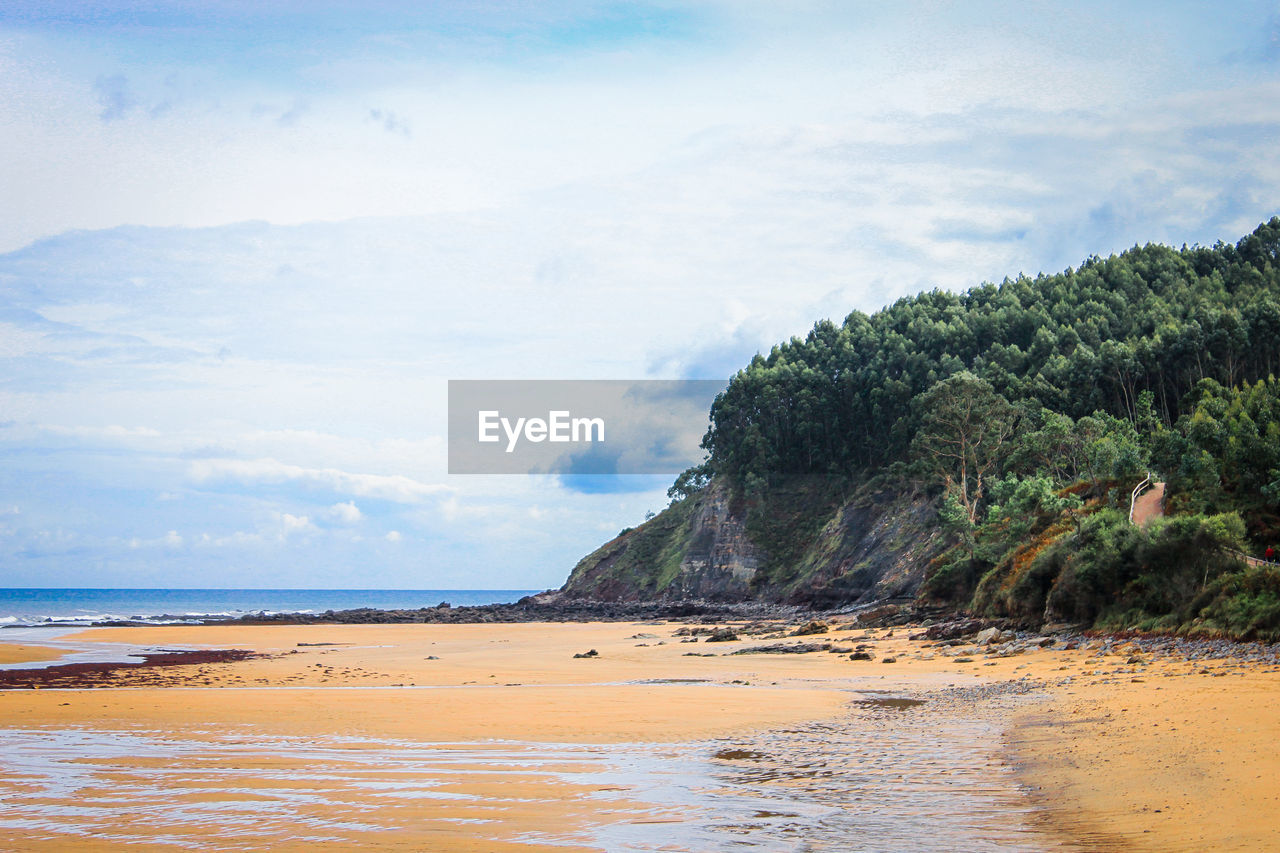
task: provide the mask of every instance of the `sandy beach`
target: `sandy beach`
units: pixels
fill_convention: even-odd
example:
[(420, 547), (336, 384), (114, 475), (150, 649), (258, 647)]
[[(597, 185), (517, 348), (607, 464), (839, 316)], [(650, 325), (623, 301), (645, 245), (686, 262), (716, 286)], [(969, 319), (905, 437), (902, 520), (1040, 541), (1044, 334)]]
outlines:
[[(1273, 850), (1280, 842), (1278, 755), (1270, 747), (1280, 730), (1280, 672), (1269, 650), (1222, 646), (1182, 647), (1104, 639), (1042, 647), (1028, 638), (980, 647), (908, 638), (913, 628), (867, 630), (834, 622), (826, 633), (791, 637), (794, 626), (759, 626), (734, 641), (706, 642), (712, 626), (662, 622), (474, 625), (228, 625), (93, 629), (64, 638), (86, 646), (124, 644), (157, 654), (203, 649), (250, 651), (249, 659), (131, 667), (91, 673), (80, 687), (0, 689), (0, 849), (104, 850), (128, 843), (142, 849), (300, 849), (324, 842), (344, 849), (567, 850), (841, 850), (856, 837), (865, 849)], [(0, 645), (4, 662), (49, 660), (62, 650)], [(809, 653), (776, 653), (805, 644)]]

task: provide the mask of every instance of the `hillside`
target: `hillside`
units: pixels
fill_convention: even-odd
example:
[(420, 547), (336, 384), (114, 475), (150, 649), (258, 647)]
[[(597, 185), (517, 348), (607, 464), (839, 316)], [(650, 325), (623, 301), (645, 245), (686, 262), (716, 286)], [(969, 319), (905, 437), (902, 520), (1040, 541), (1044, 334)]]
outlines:
[[(868, 315), (854, 311), (840, 326), (828, 321), (752, 360), (713, 403), (705, 463), (676, 479), (669, 509), (584, 558), (563, 588), (567, 596), (613, 599), (754, 598), (832, 606), (903, 596), (1028, 622), (1061, 621), (1259, 635), (1280, 629), (1280, 583), (1271, 567), (1244, 567), (1229, 551), (1257, 554), (1280, 538), (1280, 290), (1280, 219), (1273, 219), (1234, 244), (1176, 249), (1151, 244), (1059, 273), (978, 286), (962, 293), (925, 292)], [(1165, 484), (1165, 516), (1140, 529), (1128, 523), (1128, 493), (1150, 470)]]
[(730, 602), (762, 600), (822, 608), (913, 596), (923, 580), (923, 568), (941, 552), (946, 540), (933, 523), (935, 515), (930, 501), (922, 497), (849, 502), (833, 508), (822, 490), (811, 492), (795, 488), (775, 496), (775, 508), (787, 502), (787, 522), (821, 525), (815, 530), (785, 532), (798, 551), (784, 560), (759, 543), (770, 541), (759, 531), (749, 531), (742, 508), (735, 508), (729, 489), (718, 481), (673, 505), (645, 524), (606, 543), (579, 563), (563, 588), (570, 596), (604, 600), (635, 601), (704, 600)]

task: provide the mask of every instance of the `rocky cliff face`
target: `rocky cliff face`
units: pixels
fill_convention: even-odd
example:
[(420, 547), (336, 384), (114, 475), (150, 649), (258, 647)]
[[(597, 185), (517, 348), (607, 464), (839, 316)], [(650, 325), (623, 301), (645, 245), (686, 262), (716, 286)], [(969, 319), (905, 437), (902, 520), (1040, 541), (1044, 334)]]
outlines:
[(741, 508), (733, 507), (726, 489), (714, 483), (705, 490), (673, 506), (636, 529), (624, 533), (581, 560), (560, 592), (566, 597), (613, 601), (660, 601), (701, 600), (723, 602), (757, 600), (828, 607), (913, 596), (923, 580), (926, 566), (944, 547), (930, 501), (889, 496), (868, 497), (818, 510), (827, 516), (825, 523), (799, 525), (801, 541), (780, 546), (776, 538), (771, 542), (761, 526), (751, 526)]
[(615, 601), (674, 600), (745, 601), (754, 598), (751, 586), (760, 562), (758, 550), (748, 538), (743, 520), (731, 512), (726, 491), (714, 486), (671, 507), (639, 527), (620, 535), (580, 561), (561, 591), (568, 597)]
[(664, 592), (666, 597), (684, 599), (729, 600), (744, 600), (751, 597), (751, 583), (758, 569), (760, 556), (748, 537), (743, 520), (730, 512), (728, 499), (722, 490), (717, 489), (699, 502), (690, 521), (688, 538), (684, 544), (678, 572)]
[(934, 503), (924, 497), (906, 498), (883, 496), (879, 499), (853, 502), (841, 506), (808, 548), (798, 577), (788, 585), (780, 599), (793, 603), (828, 608), (901, 598), (913, 598), (924, 580), (928, 565), (946, 546), (945, 538), (938, 526)]

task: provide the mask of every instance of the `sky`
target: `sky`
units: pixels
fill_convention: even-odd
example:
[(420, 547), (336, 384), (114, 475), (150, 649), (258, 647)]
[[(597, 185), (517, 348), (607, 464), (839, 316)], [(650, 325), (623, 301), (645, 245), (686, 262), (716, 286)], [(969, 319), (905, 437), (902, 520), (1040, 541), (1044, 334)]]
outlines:
[(446, 392), (448, 379), (727, 379), (757, 351), (856, 309), (870, 312), (926, 288), (959, 289), (1024, 273), (1053, 272), (1142, 243), (1203, 244), (1235, 240), (1280, 211), (1280, 5), (1271, 3), (907, 3), (311, 2), (123, 3), (11, 0), (0, 6), (0, 481), (0, 586), (122, 587), (557, 588), (580, 557), (665, 504), (669, 477), (623, 478), (598, 488), (546, 476), (447, 475)]

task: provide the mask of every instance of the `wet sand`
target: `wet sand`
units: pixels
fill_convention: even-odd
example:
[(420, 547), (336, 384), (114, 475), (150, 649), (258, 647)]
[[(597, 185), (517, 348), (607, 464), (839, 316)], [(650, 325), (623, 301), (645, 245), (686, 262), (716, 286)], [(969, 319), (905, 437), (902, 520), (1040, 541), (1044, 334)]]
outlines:
[[(1129, 648), (946, 647), (895, 632), (837, 625), (827, 634), (793, 638), (763, 634), (723, 643), (689, 642), (686, 624), (603, 624), (207, 626), (95, 629), (75, 636), (86, 643), (129, 643), (157, 652), (194, 648), (248, 651), (252, 658), (116, 668), (75, 689), (0, 689), (0, 849), (109, 849), (127, 843), (146, 849), (298, 849), (324, 843), (379, 849), (488, 850), (730, 850), (749, 843), (755, 850), (843, 850), (855, 838), (867, 849), (1268, 849), (1280, 844), (1278, 757), (1270, 747), (1280, 730), (1277, 667), (1228, 659), (1191, 661)], [(874, 660), (852, 661), (847, 653), (730, 654), (778, 644), (829, 643), (839, 650), (863, 646)], [(0, 654), (33, 655), (41, 650), (0, 646)]]
[(17, 644), (5, 644), (0, 646), (0, 665), (16, 663), (51, 661), (59, 658), (64, 654), (61, 650), (40, 646)]

